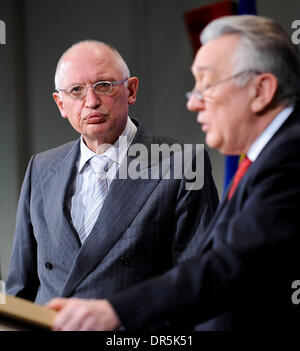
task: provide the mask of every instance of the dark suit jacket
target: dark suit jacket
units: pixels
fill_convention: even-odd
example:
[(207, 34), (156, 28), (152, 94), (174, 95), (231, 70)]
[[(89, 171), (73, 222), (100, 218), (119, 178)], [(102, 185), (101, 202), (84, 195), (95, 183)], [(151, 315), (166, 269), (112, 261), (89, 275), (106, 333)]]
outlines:
[[(185, 260), (194, 254), (199, 243), (204, 229), (210, 220), (217, 206), (217, 193), (211, 174), (211, 167), (207, 154), (205, 154), (205, 186), (199, 191), (187, 191), (185, 187), (186, 179), (114, 179), (95, 225), (86, 241), (82, 246), (76, 232), (71, 223), (67, 204), (79, 154), (79, 140), (78, 140), (34, 156), (30, 161), (22, 188), (18, 209), (13, 251), (6, 287), (9, 294), (16, 295), (40, 303), (44, 303), (57, 296), (68, 297), (100, 298), (110, 296), (138, 282), (164, 272), (178, 262)], [(133, 144), (143, 143), (149, 152), (152, 144), (173, 144), (173, 140), (152, 135), (143, 126), (139, 125)], [(150, 168), (151, 162), (145, 164), (146, 170)], [(127, 162), (129, 166), (133, 157), (128, 157)], [(196, 231), (198, 224), (203, 230)]]
[(224, 200), (221, 204), (203, 236), (197, 257), (174, 268), (163, 275), (132, 288), (109, 299), (119, 315), (125, 327), (129, 329), (141, 329), (167, 327), (180, 327), (210, 320), (211, 329), (247, 330), (286, 329), (299, 328), (300, 318), (298, 306), (292, 304), (292, 281), (299, 279), (300, 273), (299, 255), (300, 245), (300, 110), (298, 106), (265, 147), (255, 162), (251, 165), (230, 201)]

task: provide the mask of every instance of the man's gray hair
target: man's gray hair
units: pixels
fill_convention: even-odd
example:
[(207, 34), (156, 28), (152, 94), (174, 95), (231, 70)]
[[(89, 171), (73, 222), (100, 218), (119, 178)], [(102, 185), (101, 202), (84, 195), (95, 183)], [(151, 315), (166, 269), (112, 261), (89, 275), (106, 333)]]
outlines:
[(300, 69), (299, 52), (292, 42), (289, 36), (281, 27), (281, 26), (272, 20), (264, 17), (248, 15), (234, 16), (222, 17), (215, 20), (208, 24), (201, 34), (200, 38), (202, 45), (221, 36), (229, 34), (236, 34), (240, 36), (241, 40), (233, 58), (235, 66), (233, 74), (246, 70), (251, 70), (261, 72), (268, 72), (274, 74), (278, 81), (278, 87), (272, 103), (276, 105), (294, 103), (298, 97), (300, 89)]
[[(111, 50), (112, 53), (116, 59), (117, 62), (120, 70), (123, 76), (122, 78), (130, 78), (130, 72), (128, 67), (125, 61), (121, 55), (114, 47), (109, 44), (105, 43), (101, 41), (93, 40), (85, 40), (74, 43), (70, 48), (66, 50), (60, 58), (57, 64), (54, 81), (55, 79), (55, 87), (56, 89), (60, 88), (61, 72), (60, 68), (63, 61), (66, 56), (75, 48), (81, 45), (85, 45), (85, 44), (96, 47), (97, 48), (105, 47)], [(127, 83), (126, 81), (125, 84)]]

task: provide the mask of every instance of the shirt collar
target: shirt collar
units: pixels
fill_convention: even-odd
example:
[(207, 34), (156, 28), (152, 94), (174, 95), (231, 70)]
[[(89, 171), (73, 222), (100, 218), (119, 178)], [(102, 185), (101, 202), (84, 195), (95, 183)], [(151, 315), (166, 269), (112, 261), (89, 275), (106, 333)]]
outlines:
[(294, 106), (288, 106), (281, 111), (272, 121), (263, 132), (255, 141), (251, 146), (249, 149), (247, 153), (247, 157), (253, 162), (255, 161), (263, 149), (270, 140), (278, 130), (281, 126), (287, 119), (290, 116), (294, 109)]
[[(110, 160), (118, 164), (119, 165), (122, 161), (126, 154), (129, 146), (132, 142), (137, 130), (137, 128), (128, 116), (126, 127), (120, 136), (114, 144), (105, 151), (106, 152), (101, 155), (106, 157)], [(83, 139), (83, 136), (81, 136), (80, 147), (80, 158), (78, 166), (78, 172), (81, 172), (86, 164), (91, 158), (97, 154), (88, 148)], [(127, 143), (120, 142), (120, 137), (127, 137)], [(113, 164), (109, 161), (109, 165)]]

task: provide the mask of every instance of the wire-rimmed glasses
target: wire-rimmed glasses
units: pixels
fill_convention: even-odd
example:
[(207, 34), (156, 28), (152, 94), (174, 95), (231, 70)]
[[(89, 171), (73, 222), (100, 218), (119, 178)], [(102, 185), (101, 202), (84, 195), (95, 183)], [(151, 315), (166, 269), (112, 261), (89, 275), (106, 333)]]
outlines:
[(128, 78), (124, 78), (123, 80), (111, 82), (112, 81), (99, 81), (95, 83), (92, 85), (74, 85), (67, 89), (57, 89), (58, 92), (64, 92), (68, 94), (70, 96), (75, 99), (79, 99), (84, 98), (87, 94), (89, 86), (93, 88), (96, 94), (101, 95), (105, 95), (110, 94), (114, 86), (120, 85), (124, 83), (128, 80)]

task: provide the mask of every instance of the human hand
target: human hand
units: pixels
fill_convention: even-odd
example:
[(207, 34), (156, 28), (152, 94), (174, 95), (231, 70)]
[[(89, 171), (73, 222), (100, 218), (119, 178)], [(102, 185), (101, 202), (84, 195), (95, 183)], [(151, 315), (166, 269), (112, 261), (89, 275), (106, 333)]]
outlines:
[(53, 330), (68, 331), (109, 331), (117, 329), (120, 325), (120, 321), (116, 313), (110, 303), (106, 300), (87, 299), (69, 298), (57, 298), (50, 301), (45, 307), (58, 311), (58, 313), (54, 321)]

